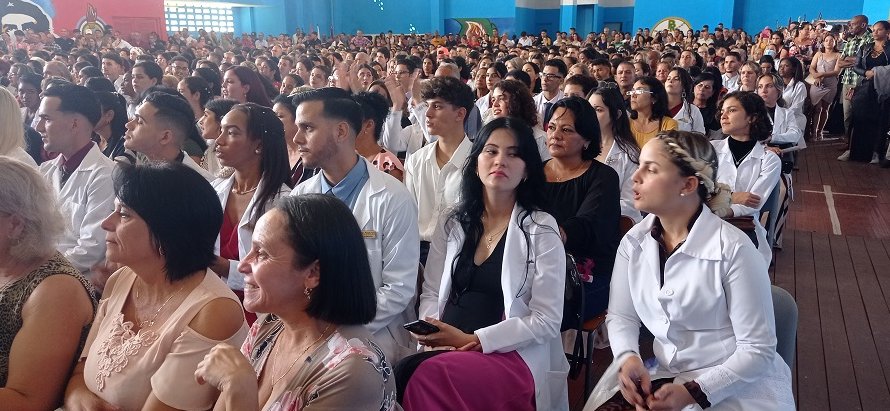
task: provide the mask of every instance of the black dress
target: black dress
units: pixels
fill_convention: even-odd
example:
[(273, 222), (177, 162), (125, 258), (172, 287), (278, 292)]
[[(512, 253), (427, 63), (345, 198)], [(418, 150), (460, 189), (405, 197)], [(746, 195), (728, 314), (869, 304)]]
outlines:
[(620, 195), (619, 179), (617, 173), (609, 166), (594, 160), (588, 169), (579, 177), (563, 182), (549, 182), (545, 184), (544, 194), (551, 202), (549, 211), (566, 234), (565, 250), (571, 254), (579, 265), (584, 265), (587, 260), (592, 262), (592, 282), (585, 283), (585, 299), (584, 320), (589, 319), (605, 311), (608, 306), (609, 285), (619, 241)]
[[(873, 79), (867, 79), (863, 78), (862, 83), (855, 89), (852, 100), (852, 124), (850, 150), (850, 160), (864, 162), (872, 160), (873, 154), (877, 153), (880, 159), (884, 158), (885, 150), (884, 144), (888, 123), (888, 111), (890, 104), (879, 102)], [(886, 51), (873, 58), (871, 54), (874, 44), (866, 44), (860, 50), (857, 60), (857, 64), (852, 68), (856, 73), (864, 76), (866, 71), (878, 66), (885, 66), (890, 64), (890, 57)]]

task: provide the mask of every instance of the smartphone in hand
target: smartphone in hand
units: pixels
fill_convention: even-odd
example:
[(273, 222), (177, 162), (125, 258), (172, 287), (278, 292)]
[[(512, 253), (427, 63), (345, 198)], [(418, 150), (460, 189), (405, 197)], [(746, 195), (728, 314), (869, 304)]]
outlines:
[(427, 335), (435, 333), (441, 331), (438, 327), (426, 321), (422, 320), (418, 320), (411, 322), (402, 326), (408, 331), (418, 335)]

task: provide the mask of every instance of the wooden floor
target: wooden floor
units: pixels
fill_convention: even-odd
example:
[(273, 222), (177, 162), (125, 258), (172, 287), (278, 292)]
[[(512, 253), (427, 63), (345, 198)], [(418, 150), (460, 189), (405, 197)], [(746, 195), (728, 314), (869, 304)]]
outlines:
[[(769, 270), (774, 283), (790, 292), (797, 300), (799, 311), (797, 356), (793, 371), (795, 395), (799, 410), (890, 410), (890, 265), (890, 170), (867, 164), (836, 161), (844, 146), (836, 140), (810, 143), (810, 147), (802, 153), (793, 180), (796, 195), (790, 211), (782, 250), (775, 253), (775, 265)], [(608, 364), (611, 355), (606, 349), (595, 353), (594, 379)], [(569, 387), (574, 410), (582, 408), (579, 382), (572, 382)]]

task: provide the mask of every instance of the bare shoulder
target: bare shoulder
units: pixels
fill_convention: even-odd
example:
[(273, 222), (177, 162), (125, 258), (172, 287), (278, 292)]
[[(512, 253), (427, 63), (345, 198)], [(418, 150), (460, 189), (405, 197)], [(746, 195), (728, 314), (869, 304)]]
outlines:
[(223, 341), (228, 339), (235, 335), (241, 328), (245, 321), (241, 305), (236, 301), (225, 297), (221, 297), (208, 302), (195, 316), (188, 326), (198, 333), (207, 338), (219, 341)]
[(90, 322), (94, 313), (90, 295), (79, 279), (70, 275), (57, 274), (45, 278), (34, 290), (23, 307), (22, 312), (23, 318), (35, 314), (42, 316), (47, 315), (61, 315), (73, 321), (83, 320), (82, 325)]

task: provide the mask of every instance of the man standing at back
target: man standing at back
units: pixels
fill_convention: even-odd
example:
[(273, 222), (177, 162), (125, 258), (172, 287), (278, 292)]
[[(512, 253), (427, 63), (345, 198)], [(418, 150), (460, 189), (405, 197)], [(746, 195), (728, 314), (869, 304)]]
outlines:
[(413, 302), (415, 298), (419, 255), (419, 245), (416, 208), (407, 190), (398, 180), (372, 166), (355, 152), (355, 142), (362, 123), (362, 109), (351, 97), (350, 92), (337, 88), (322, 88), (298, 94), (293, 98), (297, 130), (294, 139), (302, 156), (304, 167), (321, 169), (320, 173), (300, 184), (292, 191), (292, 195), (311, 193), (323, 193), (337, 197), (352, 210), (364, 237), (374, 283), (377, 289), (377, 312), (374, 320), (366, 326), (374, 336), (390, 363), (394, 363), (406, 355), (415, 352), (414, 342), (402, 325), (416, 318)]
[(40, 172), (58, 194), (60, 206), (70, 225), (56, 247), (72, 264), (87, 276), (100, 292), (104, 286), (105, 278), (97, 278), (91, 270), (94, 265), (105, 259), (105, 234), (99, 224), (113, 211), (114, 192), (111, 176), (114, 163), (103, 155), (100, 149), (91, 139), (94, 127), (101, 117), (100, 104), (91, 91), (84, 87), (73, 85), (61, 85), (46, 89), (37, 114), (39, 119), (35, 129), (40, 133), (47, 151), (61, 153), (57, 159), (42, 163)]
[(405, 183), (417, 204), (418, 210), (421, 246), (421, 262), (425, 262), (431, 239), (438, 219), (448, 208), (457, 204), (460, 191), (462, 169), (471, 150), (472, 144), (464, 130), (464, 122), (474, 106), (475, 101), (473, 93), (467, 85), (452, 77), (435, 77), (422, 84), (421, 97), (425, 104), (425, 115), (423, 120), (430, 134), (437, 136), (434, 142), (426, 145), (407, 158), (405, 165)]

